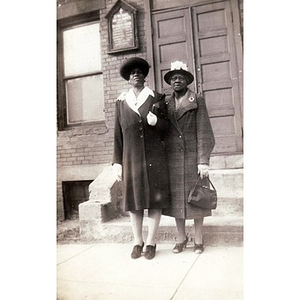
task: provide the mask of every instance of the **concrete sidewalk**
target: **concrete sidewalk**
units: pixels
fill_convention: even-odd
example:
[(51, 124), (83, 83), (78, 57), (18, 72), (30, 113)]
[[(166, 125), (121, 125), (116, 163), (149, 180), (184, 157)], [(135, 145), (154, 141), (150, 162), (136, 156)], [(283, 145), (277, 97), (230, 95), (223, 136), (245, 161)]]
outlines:
[(171, 300), (192, 300), (196, 299), (211, 300), (243, 300), (243, 247), (225, 246), (207, 246), (203, 254), (199, 255), (194, 253), (192, 242), (181, 254), (172, 254), (173, 244), (158, 244), (155, 259), (148, 261), (143, 256), (136, 260), (130, 258), (132, 244), (116, 244), (95, 243), (91, 244), (67, 244), (57, 245), (57, 300), (81, 300), (85, 299), (92, 300)]

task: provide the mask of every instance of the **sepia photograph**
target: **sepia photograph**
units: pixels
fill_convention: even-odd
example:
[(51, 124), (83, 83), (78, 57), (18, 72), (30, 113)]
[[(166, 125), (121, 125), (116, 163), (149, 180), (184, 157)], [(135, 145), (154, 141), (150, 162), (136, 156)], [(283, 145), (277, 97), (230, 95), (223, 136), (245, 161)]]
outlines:
[(145, 300), (198, 299), (235, 300), (243, 299), (243, 0), (207, 0), (168, 1), (162, 0), (104, 1), (58, 0), (57, 5), (57, 300), (104, 299), (138, 299)]
[(1, 176), (1, 274), (3, 279), (0, 291), (0, 299), (87, 300), (240, 300), (299, 299), (298, 277), (299, 263), (299, 197), (297, 192), (300, 164), (299, 155), (298, 78), (300, 45), (297, 41), (299, 23), (298, 10), (290, 5), (270, 0), (88, 0), (16, 1), (2, 3), (1, 92)]

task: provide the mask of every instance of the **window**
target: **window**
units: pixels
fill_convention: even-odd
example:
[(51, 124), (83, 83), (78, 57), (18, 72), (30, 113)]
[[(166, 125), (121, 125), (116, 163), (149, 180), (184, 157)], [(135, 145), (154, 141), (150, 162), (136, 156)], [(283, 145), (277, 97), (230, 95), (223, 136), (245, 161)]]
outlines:
[(62, 182), (63, 191), (64, 211), (64, 215), (65, 219), (78, 219), (79, 208), (79, 204), (89, 200), (89, 185), (91, 184), (92, 180), (89, 180), (85, 181), (66, 181)]
[(59, 64), (60, 80), (61, 91), (59, 91), (60, 103), (58, 108), (62, 110), (59, 115), (60, 130), (65, 127), (93, 122), (103, 121), (105, 119), (104, 108), (104, 98), (103, 79), (101, 55), (101, 45), (99, 27), (99, 20), (61, 28), (59, 32), (59, 42), (60, 56), (61, 60)]

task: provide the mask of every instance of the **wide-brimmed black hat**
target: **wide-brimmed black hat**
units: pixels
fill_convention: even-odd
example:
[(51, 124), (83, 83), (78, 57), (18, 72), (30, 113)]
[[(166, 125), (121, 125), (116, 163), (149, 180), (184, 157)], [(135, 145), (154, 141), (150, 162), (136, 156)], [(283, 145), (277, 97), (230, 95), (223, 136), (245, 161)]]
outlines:
[(171, 84), (171, 79), (173, 75), (173, 74), (178, 73), (183, 75), (186, 76), (188, 85), (192, 83), (194, 81), (194, 77), (193, 74), (188, 71), (187, 65), (182, 62), (178, 61), (174, 61), (176, 62), (171, 63), (171, 70), (167, 72), (164, 76), (164, 79), (166, 83)]
[(148, 74), (150, 66), (149, 65), (147, 61), (141, 58), (137, 57), (133, 57), (133, 58), (126, 59), (123, 63), (120, 68), (120, 74), (125, 80), (129, 80), (129, 78), (130, 74), (133, 69), (138, 68), (143, 72), (144, 77), (146, 77)]

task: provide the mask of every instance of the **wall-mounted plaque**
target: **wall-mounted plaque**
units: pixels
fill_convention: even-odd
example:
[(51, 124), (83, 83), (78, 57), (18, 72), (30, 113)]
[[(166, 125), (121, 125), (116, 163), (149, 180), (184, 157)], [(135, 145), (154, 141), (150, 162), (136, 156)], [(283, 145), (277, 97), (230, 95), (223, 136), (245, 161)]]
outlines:
[(125, 2), (126, 1), (118, 0), (106, 16), (108, 23), (108, 35), (109, 49), (108, 53), (112, 53), (131, 50), (138, 49), (139, 45), (138, 41), (137, 24), (136, 20), (137, 10), (132, 6)]

